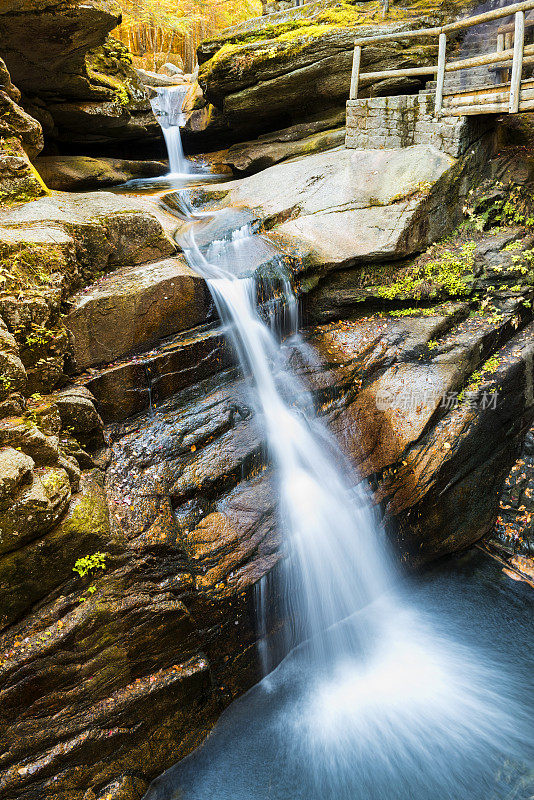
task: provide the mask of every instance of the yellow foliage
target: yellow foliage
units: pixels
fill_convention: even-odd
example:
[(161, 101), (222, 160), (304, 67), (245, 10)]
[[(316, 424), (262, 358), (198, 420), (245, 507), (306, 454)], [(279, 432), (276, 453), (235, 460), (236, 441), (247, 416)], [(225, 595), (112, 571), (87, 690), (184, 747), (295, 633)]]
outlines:
[(262, 9), (261, 0), (118, 0), (123, 12), (123, 21), (113, 34), (129, 47), (135, 56), (146, 56), (149, 62), (147, 66), (157, 67), (156, 54), (168, 55), (175, 53), (181, 56), (187, 70), (194, 66), (196, 48), (202, 39), (216, 35), (219, 31), (253, 16), (261, 15)]

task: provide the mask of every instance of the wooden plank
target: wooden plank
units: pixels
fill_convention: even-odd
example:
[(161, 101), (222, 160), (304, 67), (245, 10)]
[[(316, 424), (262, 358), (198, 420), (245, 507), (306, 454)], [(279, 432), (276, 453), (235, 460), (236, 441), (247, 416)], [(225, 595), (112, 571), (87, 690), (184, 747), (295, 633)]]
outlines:
[[(498, 28), (498, 36), (502, 35), (507, 32), (513, 32), (515, 28), (515, 21), (513, 21), (504, 25), (503, 25)], [(525, 29), (527, 29), (534, 26), (534, 16), (528, 15), (525, 19)]]
[(515, 16), (514, 49), (510, 92), (509, 113), (517, 113), (519, 108), (519, 98), (523, 64), (523, 56), (525, 25), (525, 16), (524, 11), (518, 11)]
[[(457, 71), (468, 68), (494, 64), (508, 61), (511, 65), (515, 49), (511, 48), (506, 50), (494, 52), (495, 53), (480, 54), (476, 56), (464, 59), (452, 61), (447, 64), (446, 71), (451, 72)], [(534, 54), (534, 45), (526, 45), (523, 53)]]
[[(477, 104), (462, 106), (452, 109), (447, 109), (447, 116), (465, 116), (487, 114), (497, 114), (508, 113), (509, 103), (493, 103), (491, 104)], [(529, 99), (519, 103), (519, 113), (534, 110), (534, 99)]]
[[(456, 97), (464, 95), (471, 95), (480, 92), (497, 92), (506, 91), (509, 96), (510, 82), (508, 82), (496, 84), (487, 84), (474, 89), (455, 90), (444, 96), (447, 97)], [(521, 85), (522, 89), (525, 88), (534, 87), (534, 78), (531, 78), (522, 80)], [(530, 57), (530, 62), (524, 59), (523, 63), (534, 63), (534, 57)]]
[(518, 12), (528, 11), (534, 9), (534, 0), (528, 0), (526, 1), (495, 9), (442, 26), (441, 31), (447, 33), (464, 29), (486, 22), (509, 16)]
[(361, 47), (355, 45), (353, 59), (351, 79), (349, 98), (352, 100), (357, 99), (358, 94), (359, 80), (361, 56)]
[(387, 70), (379, 72), (363, 73), (360, 76), (360, 82), (367, 82), (381, 79), (401, 77), (406, 77), (430, 75), (437, 73), (437, 66), (429, 66), (427, 67), (418, 67), (395, 70)]
[[(473, 104), (500, 103), (504, 103), (509, 102), (509, 93), (500, 91), (499, 93), (479, 92), (474, 93), (471, 95), (451, 96), (443, 98), (443, 108), (446, 109)], [(520, 100), (534, 99), (534, 88), (522, 89), (520, 93)]]
[(438, 116), (441, 112), (443, 97), (443, 92), (446, 64), (446, 56), (447, 38), (445, 33), (440, 33), (439, 38), (438, 60), (437, 79), (435, 106), (435, 115)]

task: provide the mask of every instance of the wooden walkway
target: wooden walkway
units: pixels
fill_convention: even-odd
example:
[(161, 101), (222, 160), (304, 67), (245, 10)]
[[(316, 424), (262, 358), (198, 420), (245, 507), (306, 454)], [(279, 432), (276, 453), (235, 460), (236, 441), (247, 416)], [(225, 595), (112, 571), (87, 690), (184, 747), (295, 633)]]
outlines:
[[(440, 27), (410, 30), (355, 40), (350, 96), (351, 101), (357, 99), (360, 86), (386, 79), (429, 76), (435, 78), (435, 115), (460, 116), (487, 114), (515, 113), (534, 110), (534, 78), (524, 77), (525, 67), (534, 64), (534, 44), (526, 44), (525, 40), (534, 27), (534, 0), (529, 0), (499, 8)], [(360, 73), (363, 49), (385, 43), (413, 38), (438, 39), (438, 59), (436, 64), (409, 68), (366, 73)], [(447, 59), (447, 45), (460, 32), (493, 22), (497, 24), (483, 29), (480, 39), (482, 52), (466, 58)], [(472, 70), (473, 79), (453, 80), (454, 73), (466, 76)], [(513, 15), (513, 22), (499, 26), (497, 21)]]

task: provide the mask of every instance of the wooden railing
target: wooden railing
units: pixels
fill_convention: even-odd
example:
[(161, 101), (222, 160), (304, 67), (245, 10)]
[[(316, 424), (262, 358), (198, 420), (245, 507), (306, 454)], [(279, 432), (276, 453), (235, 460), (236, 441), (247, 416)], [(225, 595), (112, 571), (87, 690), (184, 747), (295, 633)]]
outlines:
[[(534, 9), (534, 0), (526, 1), (499, 8), (438, 27), (404, 31), (357, 39), (355, 40), (350, 92), (350, 100), (357, 99), (360, 82), (371, 82), (388, 78), (411, 77), (430, 75), (436, 75), (435, 115), (442, 113), (445, 75), (451, 72), (487, 65), (500, 65), (503, 71), (511, 67), (508, 106), (508, 113), (516, 113), (519, 109), (523, 64), (534, 64), (534, 45), (524, 45), (525, 28), (534, 26), (534, 19), (526, 18), (524, 13)], [(432, 39), (438, 37), (438, 60), (436, 65), (409, 68), (366, 73), (360, 73), (362, 48), (400, 39), (423, 38)], [(447, 37), (478, 25), (511, 16), (515, 15), (514, 24), (501, 26), (497, 32), (496, 50), (470, 57), (447, 62)]]

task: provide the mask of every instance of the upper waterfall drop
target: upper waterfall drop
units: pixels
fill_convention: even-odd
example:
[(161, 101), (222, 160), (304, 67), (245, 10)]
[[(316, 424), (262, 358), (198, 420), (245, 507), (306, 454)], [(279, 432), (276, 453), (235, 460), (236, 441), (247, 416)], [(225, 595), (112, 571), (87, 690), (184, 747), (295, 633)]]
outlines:
[(191, 173), (191, 165), (184, 155), (180, 132), (180, 128), (184, 123), (185, 119), (183, 111), (183, 107), (189, 86), (179, 86), (161, 87), (154, 88), (156, 93), (150, 100), (153, 112), (162, 129), (167, 148), (169, 160), (169, 171), (171, 175), (181, 175)]

